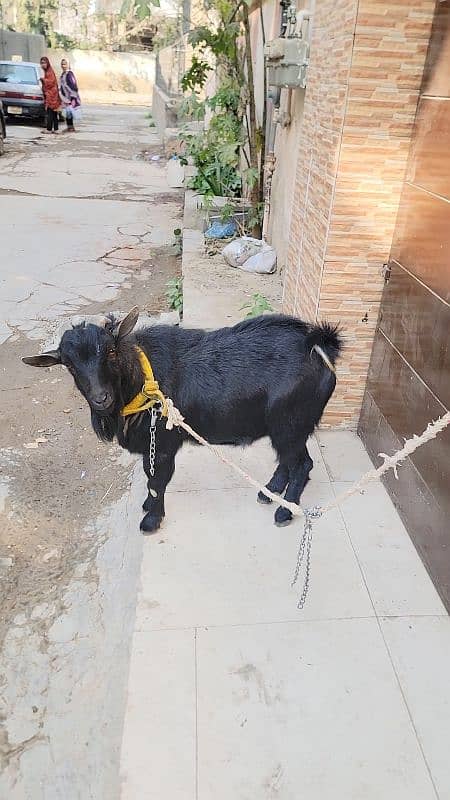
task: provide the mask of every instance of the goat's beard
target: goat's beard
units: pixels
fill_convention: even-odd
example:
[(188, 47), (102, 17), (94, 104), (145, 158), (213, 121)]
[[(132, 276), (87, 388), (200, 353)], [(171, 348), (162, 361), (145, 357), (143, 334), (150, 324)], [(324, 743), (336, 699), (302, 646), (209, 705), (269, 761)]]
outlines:
[(118, 414), (114, 412), (108, 415), (101, 415), (91, 409), (91, 422), (93, 429), (100, 441), (109, 442), (113, 441), (115, 435), (116, 435), (118, 427)]

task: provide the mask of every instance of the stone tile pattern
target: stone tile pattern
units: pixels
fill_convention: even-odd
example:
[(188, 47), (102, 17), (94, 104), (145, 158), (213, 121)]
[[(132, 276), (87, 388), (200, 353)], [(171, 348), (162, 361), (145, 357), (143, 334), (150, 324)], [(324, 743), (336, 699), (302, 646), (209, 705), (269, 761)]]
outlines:
[(315, 11), (302, 131), (297, 159), (292, 218), (284, 287), (284, 310), (308, 320), (325, 319), (342, 323), (347, 347), (339, 369), (338, 386), (324, 417), (324, 424), (351, 428), (357, 424), (362, 400), (383, 285), (382, 266), (389, 256), (433, 15), (434, 0), (393, 0), (318, 0)]

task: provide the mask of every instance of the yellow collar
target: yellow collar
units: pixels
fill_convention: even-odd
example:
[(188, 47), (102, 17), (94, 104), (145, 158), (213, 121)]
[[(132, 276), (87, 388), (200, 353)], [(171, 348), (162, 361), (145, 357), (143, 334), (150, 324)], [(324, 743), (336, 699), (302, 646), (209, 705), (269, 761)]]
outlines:
[(144, 376), (144, 383), (140, 392), (122, 409), (121, 414), (123, 416), (139, 413), (145, 410), (151, 409), (159, 401), (162, 407), (161, 412), (163, 416), (167, 416), (167, 405), (166, 400), (159, 387), (158, 383), (155, 379), (150, 362), (141, 348), (136, 345), (136, 349)]

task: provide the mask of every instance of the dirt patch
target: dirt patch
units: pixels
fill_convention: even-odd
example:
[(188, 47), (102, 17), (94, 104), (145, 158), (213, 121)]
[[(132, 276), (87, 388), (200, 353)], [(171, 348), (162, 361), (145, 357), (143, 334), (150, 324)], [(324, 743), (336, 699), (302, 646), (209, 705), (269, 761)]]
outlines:
[[(58, 604), (62, 588), (68, 583), (77, 564), (94, 559), (100, 542), (91, 521), (105, 508), (104, 504), (121, 496), (128, 486), (130, 469), (118, 447), (99, 443), (92, 432), (88, 407), (74, 387), (72, 379), (64, 368), (32, 369), (21, 362), (22, 355), (39, 350), (39, 343), (27, 340), (22, 334), (17, 334), (0, 348), (0, 392), (2, 400), (2, 425), (0, 429), (0, 484), (8, 489), (0, 519), (0, 575), (2, 582), (2, 605), (0, 619), (0, 639), (14, 617), (43, 602)], [(126, 268), (127, 278), (117, 298), (107, 304), (93, 303), (83, 308), (83, 313), (94, 314), (110, 311), (123, 311), (137, 304), (144, 313), (156, 314), (167, 309), (165, 290), (167, 281), (180, 274), (181, 264), (174, 247), (149, 248), (149, 258)]]
[(147, 148), (140, 151), (135, 157), (136, 160), (145, 161), (153, 161), (157, 163), (162, 166), (165, 166), (166, 162), (164, 151), (164, 147), (161, 145), (155, 145), (150, 148)]

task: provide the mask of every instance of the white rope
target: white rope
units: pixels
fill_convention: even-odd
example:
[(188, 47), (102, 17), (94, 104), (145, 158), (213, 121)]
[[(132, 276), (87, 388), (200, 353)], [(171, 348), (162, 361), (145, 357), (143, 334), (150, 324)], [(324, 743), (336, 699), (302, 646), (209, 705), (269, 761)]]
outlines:
[[(450, 411), (442, 417), (428, 424), (423, 433), (419, 435), (414, 434), (411, 438), (406, 440), (403, 448), (392, 455), (379, 454), (383, 459), (383, 463), (377, 468), (373, 468), (366, 473), (347, 490), (339, 495), (332, 501), (319, 508), (322, 515), (339, 504), (344, 500), (360, 491), (366, 485), (372, 481), (377, 480), (391, 468), (396, 475), (397, 466), (418, 448), (435, 437), (450, 424)], [(199, 443), (211, 450), (218, 458), (257, 489), (262, 492), (269, 498), (290, 511), (294, 516), (305, 516), (305, 512), (301, 506), (286, 500), (278, 495), (273, 493), (251, 476), (234, 462), (224, 456), (218, 448), (212, 445), (186, 423), (180, 412), (174, 405), (171, 399), (167, 399), (168, 413), (166, 427), (169, 431), (174, 427), (181, 427)]]
[(387, 455), (383, 453), (377, 454), (383, 458), (383, 463), (377, 468), (370, 470), (362, 476), (360, 480), (356, 482), (347, 490), (336, 497), (335, 500), (322, 507), (322, 515), (330, 509), (338, 505), (344, 500), (358, 492), (366, 485), (372, 481), (378, 479), (390, 469), (393, 469), (395, 477), (398, 479), (397, 470), (397, 466), (414, 452), (419, 447), (433, 439), (450, 424), (450, 412), (447, 412), (444, 416), (432, 422), (428, 423), (427, 427), (420, 436), (415, 434), (409, 439), (405, 440), (404, 446), (392, 455)]
[(295, 570), (292, 585), (297, 581), (302, 563), (306, 560), (306, 572), (302, 592), (298, 604), (298, 608), (303, 608), (308, 590), (310, 566), (310, 555), (312, 539), (312, 520), (319, 518), (351, 496), (359, 492), (369, 483), (378, 479), (392, 468), (397, 479), (397, 466), (424, 444), (433, 439), (450, 424), (450, 412), (428, 424), (426, 429), (419, 435), (414, 434), (410, 439), (405, 440), (404, 446), (392, 455), (382, 453), (378, 455), (384, 459), (381, 465), (368, 471), (348, 489), (340, 494), (333, 500), (323, 506), (319, 506), (309, 509), (288, 501), (269, 490), (246, 472), (233, 461), (225, 457), (219, 449), (212, 445), (186, 423), (181, 413), (174, 405), (171, 399), (167, 399), (167, 408), (168, 414), (166, 427), (169, 431), (175, 427), (182, 427), (193, 439), (213, 452), (219, 459), (266, 496), (291, 512), (295, 516), (305, 518), (304, 530), (300, 540)]

